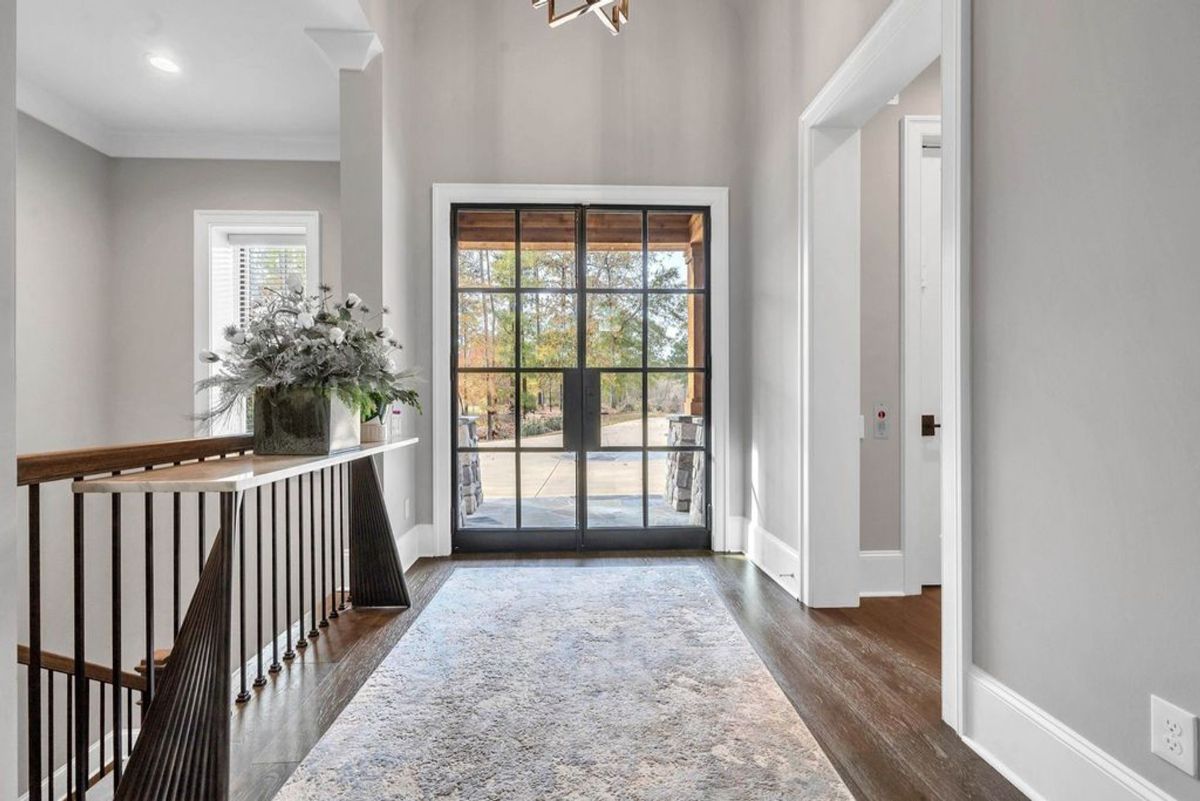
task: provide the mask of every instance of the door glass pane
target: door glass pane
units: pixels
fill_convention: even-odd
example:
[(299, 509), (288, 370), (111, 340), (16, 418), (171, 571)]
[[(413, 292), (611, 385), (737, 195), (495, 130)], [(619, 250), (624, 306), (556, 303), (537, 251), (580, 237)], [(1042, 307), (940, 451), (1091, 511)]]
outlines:
[(521, 482), (522, 528), (547, 528), (572, 529), (577, 527), (576, 508), (576, 472), (575, 455), (571, 453), (522, 453), (521, 457)]
[(563, 375), (559, 373), (521, 373), (521, 402), (522, 406), (521, 429), (523, 448), (544, 447), (563, 448)]
[(521, 213), (521, 285), (525, 288), (573, 288), (575, 284), (576, 256), (576, 212), (572, 210), (547, 210), (543, 211), (526, 211)]
[(576, 298), (574, 294), (540, 293), (521, 293), (522, 368), (570, 368), (576, 366), (577, 334)]
[(700, 452), (672, 452), (648, 453), (649, 488), (648, 509), (650, 526), (700, 527), (705, 526), (703, 493), (704, 483), (704, 454)]
[(663, 213), (655, 212), (648, 215), (649, 232), (648, 286), (653, 289), (701, 289), (706, 285), (706, 253), (704, 243), (704, 215), (700, 213)]
[(642, 296), (638, 294), (590, 294), (587, 300), (587, 367), (642, 367)]
[(477, 293), (465, 292), (458, 295), (458, 366), (468, 368), (514, 367), (515, 359), (515, 320), (514, 295), (507, 293)]
[(640, 212), (587, 212), (587, 286), (591, 288), (624, 289), (640, 289), (643, 285), (642, 216)]
[(642, 499), (643, 475), (643, 453), (618, 453), (591, 453), (587, 454), (588, 525), (592, 527), (643, 527)]
[(704, 373), (654, 373), (648, 374), (648, 445), (652, 447), (702, 446), (705, 408), (704, 397)]
[(704, 325), (704, 297), (698, 294), (655, 294), (648, 297), (648, 362), (650, 366), (667, 367), (703, 367), (705, 362)]
[(513, 374), (477, 373), (458, 373), (458, 447), (463, 448), (515, 447), (515, 412), (514, 379)]
[(494, 287), (507, 288), (515, 286), (515, 244), (516, 240), (515, 213), (511, 211), (479, 211), (463, 210), (458, 212), (457, 239), (457, 252), (458, 286), (462, 288), (481, 287)]
[(516, 488), (515, 453), (478, 452), (458, 453), (459, 467), (459, 525), (468, 528), (516, 528)]
[(643, 378), (640, 373), (603, 373), (601, 377), (601, 447), (641, 447), (643, 443), (642, 414), (642, 390)]

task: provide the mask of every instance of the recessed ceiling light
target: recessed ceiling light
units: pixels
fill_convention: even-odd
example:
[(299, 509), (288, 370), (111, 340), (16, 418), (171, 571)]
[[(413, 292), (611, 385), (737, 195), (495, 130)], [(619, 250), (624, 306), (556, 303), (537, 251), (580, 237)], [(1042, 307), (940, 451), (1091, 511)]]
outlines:
[(146, 59), (149, 64), (160, 71), (171, 74), (176, 74), (181, 71), (179, 65), (171, 59), (163, 55), (155, 54), (147, 54)]

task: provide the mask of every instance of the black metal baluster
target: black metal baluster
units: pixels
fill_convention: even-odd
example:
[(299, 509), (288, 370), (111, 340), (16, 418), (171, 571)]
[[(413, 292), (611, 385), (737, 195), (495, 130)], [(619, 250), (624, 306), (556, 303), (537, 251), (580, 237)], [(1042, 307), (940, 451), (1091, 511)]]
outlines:
[(28, 771), (29, 801), (41, 801), (42, 752), (41, 743), (41, 707), (42, 657), (40, 599), (41, 593), (40, 546), (40, 486), (32, 483), (28, 489), (29, 539), (28, 543), (29, 563), (29, 627), (30, 657), (27, 669)]
[(351, 465), (347, 463), (341, 466), (342, 471), (341, 494), (339, 501), (342, 510), (341, 517), (341, 535), (342, 539), (341, 548), (341, 582), (342, 592), (341, 603), (342, 609), (346, 608), (350, 589), (346, 577), (346, 565), (348, 557), (346, 546), (346, 537), (349, 526), (349, 519), (348, 514), (352, 514), (352, 510), (346, 508), (350, 492), (349, 482)]
[(338, 503), (340, 464), (330, 469), (330, 546), (332, 559), (330, 565), (330, 582), (331, 586), (330, 609), (329, 618), (338, 618), (340, 606), (338, 602), (339, 595), (338, 568), (340, 561), (340, 553), (338, 549)]
[[(173, 639), (178, 636), (180, 622), (181, 586), (180, 574), (181, 554), (182, 512), (181, 493), (175, 492), (172, 499), (173, 560), (172, 572), (173, 624)], [(175, 462), (176, 467), (181, 463)]]
[(320, 628), (327, 628), (329, 624), (327, 613), (326, 588), (326, 580), (328, 560), (327, 555), (326, 522), (328, 515), (328, 506), (326, 490), (326, 477), (327, 469), (323, 468), (320, 472), (320, 504), (321, 508), (319, 537), (321, 546), (321, 586), (320, 593), (321, 615)]
[[(145, 555), (145, 620), (146, 670), (147, 696), (153, 698), (155, 687), (154, 654), (154, 506), (154, 497), (152, 493), (144, 493)], [(147, 472), (151, 471), (153, 467), (147, 466)], [(129, 723), (128, 715), (125, 722)]]
[(292, 641), (292, 585), (291, 510), (291, 486), (290, 479), (284, 479), (285, 497), (284, 509), (285, 517), (284, 535), (285, 557), (285, 608), (286, 646), (283, 659), (289, 662), (295, 658)]
[(316, 480), (314, 475), (309, 473), (309, 544), (310, 566), (310, 595), (311, 627), (307, 635), (311, 641), (319, 638), (320, 634), (318, 626), (316, 598), (317, 585), (316, 578), (317, 574), (316, 557), (316, 508), (315, 504), (316, 486)]
[[(133, 690), (127, 687), (126, 692), (126, 757), (132, 753), (133, 745)], [(142, 697), (143, 704), (147, 702), (147, 696), (143, 692)]]
[(203, 492), (198, 494), (198, 576), (202, 574), (206, 557), (206, 527), (207, 495)]
[(272, 660), (267, 672), (274, 674), (279, 672), (282, 666), (279, 661), (278, 640), (278, 583), (277, 574), (278, 570), (277, 525), (277, 482), (271, 484), (271, 632)]
[(304, 476), (300, 475), (297, 480), (298, 491), (297, 496), (298, 522), (297, 550), (298, 558), (298, 595), (299, 627), (296, 648), (305, 648), (309, 645), (305, 635), (305, 602), (304, 581), (305, 575), (304, 552)]
[(66, 681), (67, 693), (67, 717), (66, 721), (67, 731), (67, 766), (66, 787), (68, 798), (73, 797), (73, 789), (75, 785), (76, 768), (73, 761), (74, 747), (74, 726), (75, 722), (74, 693), (75, 687), (71, 676), (68, 676)]
[(253, 683), (253, 687), (261, 687), (268, 683), (264, 674), (263, 657), (263, 645), (262, 608), (263, 604), (262, 535), (262, 495), (261, 486), (256, 488), (255, 494), (256, 504), (256, 636), (257, 674)]
[[(121, 545), (123, 531), (122, 522), (122, 493), (114, 492), (111, 497), (112, 547), (112, 668), (113, 674), (112, 691), (112, 716), (114, 732), (119, 732), (121, 725), (120, 692), (121, 688), (122, 650)], [(97, 688), (101, 695), (101, 725), (100, 729), (101, 745), (101, 754), (100, 767), (104, 770), (104, 743), (105, 729), (103, 719), (103, 686)], [(122, 775), (122, 767), (118, 760), (114, 768), (114, 788), (119, 785)], [(116, 471), (113, 475), (119, 475), (121, 471)]]
[[(105, 735), (106, 729), (105, 702), (105, 698), (103, 690), (103, 685), (98, 682), (99, 710), (99, 772), (102, 777), (105, 771), (106, 759)], [(119, 707), (119, 701), (114, 698), (114, 707)], [(84, 761), (86, 766), (88, 762), (88, 757), (85, 753)]]
[[(87, 755), (89, 746), (88, 720), (90, 711), (88, 685), (84, 667), (85, 661), (85, 577), (84, 518), (83, 493), (75, 493), (73, 501), (74, 507), (74, 606), (75, 710), (73, 731), (74, 751), (76, 755)], [(74, 797), (78, 801), (85, 801), (88, 777), (86, 759), (76, 759), (74, 766)]]
[(245, 546), (245, 502), (239, 505), (239, 515), (237, 531), (239, 572), (239, 587), (238, 591), (239, 609), (239, 665), (240, 691), (236, 698), (237, 703), (246, 703), (251, 697), (247, 687), (246, 674), (247, 667), (246, 652), (246, 625)]
[[(54, 791), (55, 757), (55, 724), (54, 672), (46, 671), (47, 687), (48, 715), (47, 722), (47, 748), (48, 752), (47, 763), (49, 768), (48, 775), (48, 791), (47, 795), (50, 801), (56, 801), (56, 796)], [(32, 801), (35, 796), (31, 793), (29, 797)], [(37, 786), (40, 793), (40, 780)]]
[(346, 518), (345, 497), (348, 490), (347, 481), (348, 463), (339, 466), (339, 493), (338, 497), (339, 513), (339, 579), (340, 591), (339, 610), (345, 611), (346, 607), (347, 588), (346, 583), (346, 548), (345, 535), (347, 522)]

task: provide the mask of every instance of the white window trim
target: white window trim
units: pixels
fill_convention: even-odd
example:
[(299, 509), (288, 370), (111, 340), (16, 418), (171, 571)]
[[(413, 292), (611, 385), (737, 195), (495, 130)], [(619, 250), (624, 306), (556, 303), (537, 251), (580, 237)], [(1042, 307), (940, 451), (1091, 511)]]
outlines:
[(712, 541), (713, 551), (725, 551), (731, 543), (728, 539), (729, 491), (729, 190), (724, 187), (686, 187), (468, 184), (434, 184), (432, 192), (432, 330), (433, 358), (431, 395), (433, 436), (433, 496), (434, 556), (451, 554), (451, 450), (450, 389), (451, 327), (450, 320), (451, 288), (451, 260), (450, 211), (455, 203), (636, 205), (657, 206), (702, 206), (710, 208), (712, 237), (710, 274), (712, 373), (713, 412)]
[[(200, 361), (197, 354), (210, 347), (212, 330), (210, 318), (212, 289), (211, 248), (212, 230), (233, 227), (276, 226), (303, 227), (305, 231), (307, 278), (309, 291), (315, 292), (321, 282), (320, 215), (318, 211), (240, 211), (196, 210), (194, 214), (194, 291), (193, 346), (194, 380), (198, 382), (209, 376), (210, 366)], [(199, 417), (209, 410), (210, 399), (206, 394), (194, 393), (192, 413)], [(198, 435), (208, 434), (205, 425), (197, 420), (194, 431)]]

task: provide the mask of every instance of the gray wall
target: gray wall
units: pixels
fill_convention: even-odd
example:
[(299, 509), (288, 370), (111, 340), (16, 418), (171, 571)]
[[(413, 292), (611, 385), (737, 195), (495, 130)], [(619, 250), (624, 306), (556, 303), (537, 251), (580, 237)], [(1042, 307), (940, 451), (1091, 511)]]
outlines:
[(1149, 754), (1149, 696), (1153, 692), (1200, 713), (1200, 428), (1190, 423), (1200, 390), (1196, 340), (1200, 329), (1200, 192), (1200, 5), (1193, 0), (1161, 0), (1152, 4), (1114, 0), (976, 0), (974, 36), (973, 341), (975, 658), (981, 667), (1180, 799), (1200, 799), (1200, 785)]
[[(16, 345), (15, 310), (15, 210), (16, 120), (15, 100), (16, 18), (15, 0), (0, 0), (0, 509), (11, 510), (15, 505), (15, 349)], [(16, 723), (17, 719), (16, 664), (11, 658), (0, 661), (0, 797), (16, 797), (17, 757)], [(0, 584), (10, 587), (17, 586), (17, 538), (13, 515), (4, 514), (0, 516)], [(11, 655), (15, 651), (17, 638), (17, 604), (0, 605), (0, 653)]]
[(340, 254), (339, 169), (337, 163), (117, 159), (114, 164), (111, 200), (115, 269), (110, 296), (111, 324), (116, 368), (111, 375), (111, 436), (122, 442), (191, 435), (195, 352), (191, 322), (193, 315), (193, 211), (200, 209), (251, 210), (319, 210), (322, 216), (322, 268), (333, 284), (338, 284)]
[[(551, 32), (542, 13), (489, 0), (461, 0), (454, 3), (412, 0), (394, 5), (390, 14), (370, 8), (385, 43), (385, 223), (397, 237), (394, 256), (385, 242), (386, 266), (403, 295), (394, 325), (406, 344), (408, 363), (428, 368), (431, 363), (430, 186), (435, 182), (480, 182), (720, 185), (732, 187), (733, 352), (744, 352), (749, 314), (744, 243), (746, 197), (744, 123), (745, 69), (741, 42), (742, 4), (715, 0), (658, 0), (638, 6), (636, 21), (619, 37), (611, 37), (593, 20), (584, 19)], [(419, 522), (432, 521), (430, 414), (414, 423), (423, 439), (416, 478)], [(741, 413), (748, 401), (743, 359), (733, 360), (732, 454), (745, 453)], [(396, 194), (387, 193), (387, 181), (396, 181)], [(733, 476), (742, 471), (740, 460), (731, 465)], [(739, 496), (731, 508), (743, 507)]]
[(799, 338), (797, 307), (798, 293), (798, 122), (800, 114), (889, 3), (885, 0), (802, 0), (753, 0), (747, 22), (747, 129), (738, 147), (755, 157), (745, 165), (751, 180), (746, 202), (751, 207), (746, 227), (734, 234), (746, 249), (748, 268), (734, 274), (744, 276), (750, 295), (734, 299), (734, 308), (748, 311), (734, 325), (747, 331), (735, 352), (750, 387), (749, 397), (738, 398), (738, 403), (747, 403), (745, 445), (751, 454), (746, 473), (746, 514), (793, 548), (799, 546), (798, 458), (795, 433), (800, 411), (797, 374)]
[(113, 325), (109, 297), (114, 278), (111, 188), (114, 160), (23, 114), (18, 120), (17, 223), (17, 406), (17, 446), (20, 453), (108, 444), (113, 360), (118, 354), (117, 344), (107, 333)]
[[(863, 550), (895, 550), (900, 548), (901, 486), (901, 338), (902, 279), (900, 221), (901, 125), (906, 115), (940, 114), (941, 103), (940, 64), (935, 62), (902, 91), (898, 105), (884, 107), (863, 127), (861, 137), (862, 180), (861, 185), (861, 412), (868, 422), (868, 430), (861, 447), (860, 543)], [(874, 439), (869, 428), (876, 403), (885, 403), (893, 413), (890, 438)]]
[(337, 163), (112, 159), (25, 115), (19, 115), (18, 163), (18, 449), (24, 452), (192, 435), (193, 330), (193, 211), (200, 209), (249, 210), (319, 210), (322, 222), (322, 260), (325, 277), (336, 286), (340, 273), (339, 167)]

